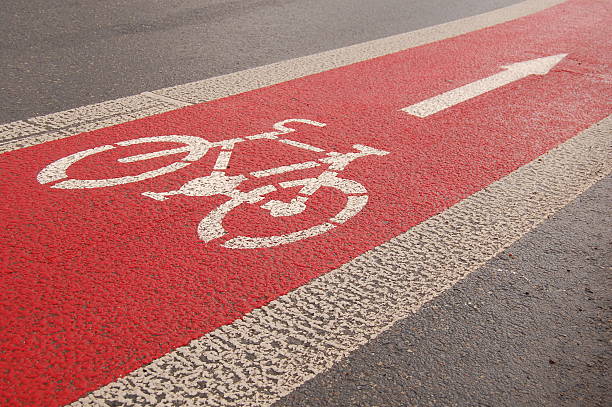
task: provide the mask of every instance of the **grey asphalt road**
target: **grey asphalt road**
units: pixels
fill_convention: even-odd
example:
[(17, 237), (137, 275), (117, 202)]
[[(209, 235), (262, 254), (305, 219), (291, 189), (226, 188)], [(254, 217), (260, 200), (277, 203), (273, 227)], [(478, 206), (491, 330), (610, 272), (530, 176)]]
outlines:
[(601, 181), (580, 197), (466, 279), (428, 304), (415, 315), (399, 322), (390, 330), (361, 348), (327, 372), (319, 375), (277, 403), (273, 407), (322, 406), (597, 406), (612, 406), (611, 382), (612, 321), (612, 220), (609, 209), (612, 192), (612, 177)]
[(190, 0), (72, 0), (4, 0), (0, 15), (0, 123), (13, 121), (202, 79), (409, 31), (484, 12), (518, 2), (514, 0)]

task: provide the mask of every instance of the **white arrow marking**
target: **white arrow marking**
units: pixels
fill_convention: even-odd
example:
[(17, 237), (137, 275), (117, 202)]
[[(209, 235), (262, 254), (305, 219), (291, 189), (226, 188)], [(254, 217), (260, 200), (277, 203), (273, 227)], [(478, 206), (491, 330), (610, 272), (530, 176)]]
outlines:
[(503, 86), (531, 75), (545, 75), (568, 54), (558, 54), (552, 56), (544, 57), (503, 66), (504, 71), (444, 93), (402, 109), (401, 110), (415, 116), (423, 118)]

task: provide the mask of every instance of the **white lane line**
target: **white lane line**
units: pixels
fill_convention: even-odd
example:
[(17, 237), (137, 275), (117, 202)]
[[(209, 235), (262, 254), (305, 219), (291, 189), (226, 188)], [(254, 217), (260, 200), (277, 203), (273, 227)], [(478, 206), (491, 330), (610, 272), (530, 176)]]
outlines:
[(147, 91), (140, 94), (146, 96), (171, 104), (172, 104), (178, 107), (183, 107), (191, 105), (193, 103), (185, 102), (180, 100), (174, 99), (173, 98), (152, 92)]
[(545, 75), (568, 54), (559, 54), (557, 55), (549, 56), (511, 64), (503, 67), (505, 70), (501, 72), (441, 94), (400, 110), (418, 117), (424, 118), (458, 104), (531, 75)]
[(257, 171), (250, 173), (251, 176), (259, 178), (268, 176), (281, 174), (287, 172), (317, 167), (321, 164), (313, 161), (309, 161), (307, 162), (300, 163), (284, 166), (282, 166), (265, 170)]
[(177, 109), (180, 105), (205, 102), (268, 86), (407, 49), (449, 38), (529, 15), (561, 3), (566, 0), (527, 0), (510, 6), (478, 15), (410, 32), (272, 64), (191, 83), (172, 87), (41, 116), (30, 119), (31, 124), (20, 121), (0, 125), (0, 153), (14, 150), (75, 135), (86, 131), (90, 131)]
[(13, 138), (22, 138), (36, 134), (42, 133), (47, 131), (46, 127), (39, 126), (29, 123), (25, 121), (16, 121), (6, 124), (0, 125), (0, 143), (4, 142)]
[(108, 405), (135, 406), (267, 406), (391, 327), (395, 321), (403, 319), (471, 273), (571, 201), (612, 170), (611, 142), (612, 120), (610, 116), (544, 155), (441, 213), (414, 227), (403, 234), (237, 320), (183, 346), (145, 366), (73, 403), (72, 407)]

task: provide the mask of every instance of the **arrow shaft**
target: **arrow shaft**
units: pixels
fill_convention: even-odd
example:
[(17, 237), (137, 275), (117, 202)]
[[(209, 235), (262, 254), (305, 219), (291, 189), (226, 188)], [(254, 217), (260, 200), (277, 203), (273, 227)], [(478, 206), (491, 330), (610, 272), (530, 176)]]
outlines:
[(400, 110), (410, 114), (423, 118), (488, 92), (528, 76), (528, 74), (511, 70), (506, 70), (444, 93), (407, 107)]

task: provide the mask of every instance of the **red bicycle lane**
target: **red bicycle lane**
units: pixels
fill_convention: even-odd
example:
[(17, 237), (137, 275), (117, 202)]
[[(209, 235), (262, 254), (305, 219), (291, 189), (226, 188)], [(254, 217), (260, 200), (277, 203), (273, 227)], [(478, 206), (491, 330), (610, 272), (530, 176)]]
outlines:
[[(2, 331), (2, 396), (6, 405), (62, 405), (184, 344), (237, 318), (403, 232), (525, 164), (609, 114), (611, 35), (603, 4), (592, 1), (572, 1), (532, 16), (447, 40), (235, 96), (4, 154), (2, 161), (3, 260)], [(210, 211), (227, 201), (225, 196), (201, 197), (178, 195), (161, 202), (142, 196), (142, 192), (176, 190), (190, 180), (211, 173), (217, 150), (177, 172), (134, 183), (94, 189), (55, 189), (36, 180), (46, 165), (76, 152), (131, 139), (175, 134), (198, 136), (214, 142), (271, 131), (273, 123), (292, 118), (308, 119), (327, 124), (322, 128), (298, 122), (287, 138), (341, 153), (353, 152), (358, 144), (388, 151), (389, 155), (360, 157), (337, 176), (359, 182), (367, 189), (368, 201), (364, 209), (344, 223), (323, 234), (286, 245), (255, 249), (227, 249), (217, 241), (203, 242), (196, 231), (199, 223)], [(273, 218), (256, 204), (239, 206), (222, 221), (229, 233), (255, 236), (288, 233), (319, 224), (342, 210), (346, 196), (325, 187), (312, 196), (303, 214)], [(422, 119), (402, 112), (402, 108), (500, 72), (503, 65), (558, 54), (569, 54), (547, 74), (527, 77)], [(227, 173), (232, 176), (318, 158), (322, 155), (266, 140), (238, 144)], [(177, 161), (175, 156), (119, 165), (115, 159), (160, 148), (153, 145), (136, 145), (86, 158), (69, 169), (70, 178), (109, 178), (151, 170)], [(274, 182), (318, 176), (324, 166), (276, 176)], [(288, 202), (300, 188), (287, 188), (269, 197)], [(238, 188), (247, 191), (272, 182), (265, 178), (247, 181)]]

